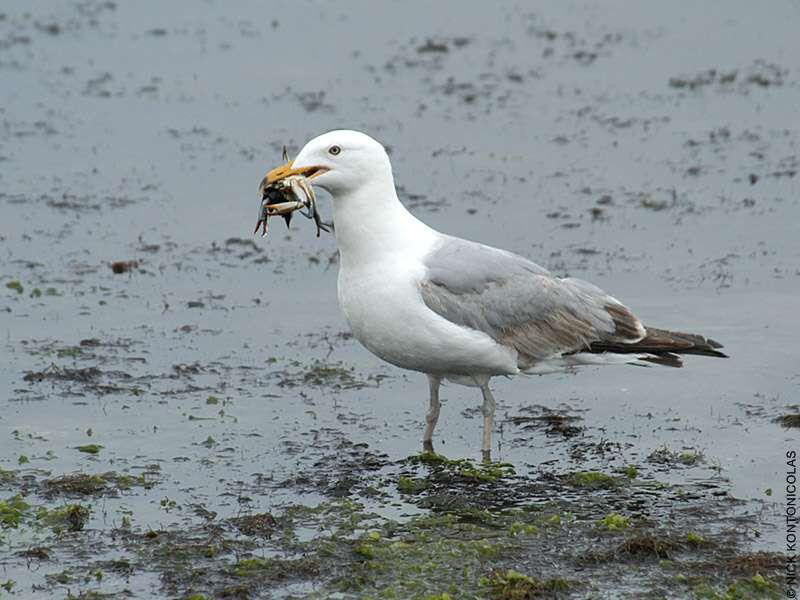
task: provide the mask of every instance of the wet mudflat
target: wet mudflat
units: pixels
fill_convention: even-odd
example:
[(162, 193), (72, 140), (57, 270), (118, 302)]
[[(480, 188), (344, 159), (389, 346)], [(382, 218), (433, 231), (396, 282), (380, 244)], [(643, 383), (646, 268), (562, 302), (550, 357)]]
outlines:
[[(781, 506), (786, 450), (797, 447), (800, 260), (798, 8), (790, 3), (721, 3), (716, 6), (558, 3), (548, 7), (436, 4), (419, 11), (402, 4), (321, 5), (309, 3), (131, 3), (62, 1), (42, 5), (7, 1), (0, 14), (0, 598), (83, 598), (778, 598), (784, 592)], [(269, 239), (253, 238), (258, 183), (286, 143), (294, 153), (309, 137), (338, 126), (365, 130), (389, 145), (401, 197), (416, 215), (440, 230), (508, 248), (560, 273), (589, 279), (630, 305), (647, 324), (703, 333), (724, 343), (730, 360), (687, 357), (685, 369), (618, 367), (498, 382), (497, 464), (479, 464), (480, 414), (475, 390), (446, 386), (435, 455), (419, 454), (427, 388), (424, 378), (384, 365), (352, 341), (337, 306), (335, 241), (298, 218), (289, 231), (275, 221)]]

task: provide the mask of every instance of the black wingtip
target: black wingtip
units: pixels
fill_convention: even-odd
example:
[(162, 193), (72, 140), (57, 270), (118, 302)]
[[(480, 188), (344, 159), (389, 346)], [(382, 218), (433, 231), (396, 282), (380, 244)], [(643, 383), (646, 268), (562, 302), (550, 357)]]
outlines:
[(592, 342), (589, 347), (589, 351), (596, 352), (638, 353), (649, 355), (641, 360), (667, 366), (680, 367), (682, 363), (679, 356), (688, 354), (721, 358), (728, 358), (728, 355), (717, 349), (724, 347), (719, 342), (697, 334), (692, 334), (647, 327), (645, 337), (637, 342), (629, 343), (615, 341), (611, 342), (607, 341)]

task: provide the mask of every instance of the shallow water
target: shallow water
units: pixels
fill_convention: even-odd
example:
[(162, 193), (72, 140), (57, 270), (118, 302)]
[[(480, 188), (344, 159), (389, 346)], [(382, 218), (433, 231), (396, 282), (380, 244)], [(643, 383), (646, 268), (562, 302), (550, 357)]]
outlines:
[[(557, 272), (591, 280), (630, 306), (647, 324), (706, 334), (724, 343), (729, 360), (688, 357), (685, 369), (587, 368), (576, 374), (496, 381), (498, 458), (525, 472), (607, 469), (633, 464), (667, 483), (715, 480), (760, 516), (751, 548), (780, 552), (779, 504), (784, 452), (797, 444), (796, 430), (781, 428), (773, 419), (797, 410), (800, 267), (798, 6), (791, 2), (769, 4), (769, 10), (742, 1), (707, 5), (562, 2), (534, 10), (525, 5), (436, 3), (416, 12), (404, 3), (356, 3), (343, 7), (304, 2), (249, 3), (123, 3), (63, 1), (45, 5), (7, 1), (0, 10), (0, 353), (0, 467), (37, 480), (75, 471), (145, 473), (153, 487), (99, 500), (86, 529), (100, 535), (130, 514), (135, 530), (159, 529), (194, 520), (193, 505), (230, 517), (248, 506), (268, 511), (297, 502), (313, 505), (329, 496), (323, 484), (269, 485), (328, 468), (343, 440), (363, 444), (393, 461), (418, 452), (427, 394), (425, 377), (386, 366), (350, 339), (336, 303), (335, 241), (298, 217), (288, 232), (276, 221), (268, 238), (251, 238), (258, 200), (255, 190), (265, 171), (279, 162), (283, 143), (294, 153), (314, 134), (341, 126), (365, 130), (389, 146), (401, 197), (416, 215), (437, 229), (516, 251)], [(447, 386), (436, 449), (451, 458), (478, 457), (481, 424), (476, 390)], [(614, 444), (606, 453), (578, 452), (574, 440), (519, 428), (511, 417), (542, 412), (536, 405), (582, 417), (582, 442)], [(50, 597), (52, 589), (36, 591), (46, 572), (61, 570), (59, 559), (35, 570), (17, 556), (16, 539), (1, 562), (19, 597)], [(105, 592), (126, 585), (138, 595), (169, 594), (153, 576), (103, 581)], [(703, 455), (692, 467), (663, 469), (649, 457), (662, 448)], [(419, 511), (411, 502), (371, 506), (386, 517)], [(63, 369), (99, 368), (83, 383)], [(114, 274), (111, 261), (137, 261), (130, 273)], [(47, 369), (61, 378), (25, 381), (25, 375)], [(95, 456), (74, 449), (89, 442), (104, 446)]]

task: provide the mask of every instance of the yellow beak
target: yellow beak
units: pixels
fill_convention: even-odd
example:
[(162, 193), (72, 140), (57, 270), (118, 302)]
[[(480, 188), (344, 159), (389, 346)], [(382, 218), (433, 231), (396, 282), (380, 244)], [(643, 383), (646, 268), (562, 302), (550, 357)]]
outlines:
[(269, 185), (291, 176), (297, 175), (301, 175), (311, 179), (329, 170), (327, 167), (319, 166), (312, 166), (296, 168), (292, 166), (294, 161), (290, 161), (285, 164), (277, 167), (269, 171), (265, 178), (265, 183)]

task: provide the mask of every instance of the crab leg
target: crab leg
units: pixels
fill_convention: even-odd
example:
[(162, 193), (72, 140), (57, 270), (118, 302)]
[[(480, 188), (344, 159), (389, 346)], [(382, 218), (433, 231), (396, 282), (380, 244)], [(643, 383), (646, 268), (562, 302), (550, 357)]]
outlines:
[(304, 208), (306, 205), (301, 201), (291, 201), (266, 205), (264, 209), (267, 215), (272, 216), (287, 214), (299, 209)]
[(264, 218), (258, 220), (257, 224), (253, 233), (257, 233), (260, 226), (263, 226), (262, 230), (261, 237), (267, 236), (268, 226), (268, 218)]

